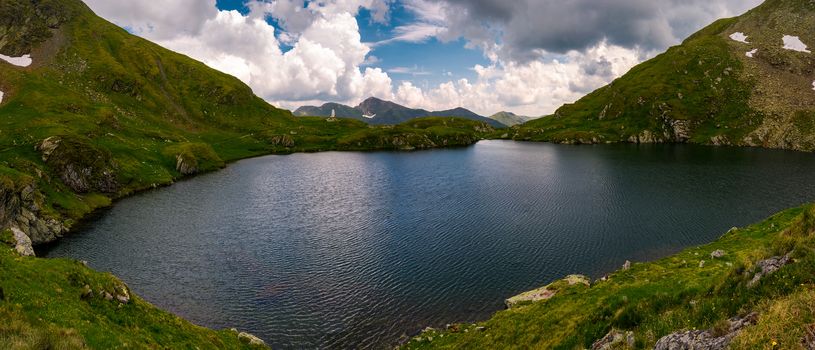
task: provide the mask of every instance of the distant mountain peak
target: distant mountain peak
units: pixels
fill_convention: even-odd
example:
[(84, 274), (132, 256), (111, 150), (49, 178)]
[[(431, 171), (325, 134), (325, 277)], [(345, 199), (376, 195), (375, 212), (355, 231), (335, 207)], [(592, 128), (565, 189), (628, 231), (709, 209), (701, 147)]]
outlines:
[(497, 127), (505, 127), (506, 125), (498, 121), (481, 116), (465, 108), (461, 107), (443, 111), (429, 111), (422, 109), (414, 109), (389, 101), (371, 96), (355, 107), (348, 106), (335, 103), (326, 103), (319, 107), (313, 106), (303, 106), (293, 112), (298, 116), (329, 116), (332, 110), (336, 110), (336, 117), (361, 120), (372, 124), (389, 125), (399, 124), (413, 119), (427, 117), (455, 117), (485, 122)]

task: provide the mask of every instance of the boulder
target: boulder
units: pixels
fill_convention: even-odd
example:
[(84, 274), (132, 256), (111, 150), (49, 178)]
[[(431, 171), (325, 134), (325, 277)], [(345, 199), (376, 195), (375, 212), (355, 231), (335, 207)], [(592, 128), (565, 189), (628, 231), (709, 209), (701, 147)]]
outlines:
[[(804, 349), (809, 350), (815, 350), (815, 324), (811, 324), (805, 327), (805, 334), (801, 342)], [(2, 291), (0, 288), (0, 292)]]
[(722, 250), (715, 250), (710, 254), (712, 259), (720, 258), (724, 257), (726, 254), (726, 252)]
[(12, 227), (11, 230), (14, 239), (16, 243), (15, 246), (15, 251), (22, 256), (35, 256), (35, 252), (34, 252), (31, 239), (22, 231), (16, 227)]
[(52, 136), (42, 141), (36, 148), (41, 154), (43, 161), (57, 173), (64, 184), (71, 188), (74, 192), (81, 193), (94, 192), (111, 193), (116, 192), (119, 186), (115, 174), (117, 168), (109, 152), (99, 149), (92, 145), (91, 141), (77, 136)]
[(737, 335), (739, 331), (748, 326), (756, 324), (757, 319), (757, 313), (753, 313), (741, 318), (737, 317), (729, 319), (729, 327), (724, 334), (720, 335), (712, 330), (696, 330), (673, 333), (660, 338), (655, 345), (654, 350), (686, 350), (690, 349), (699, 350), (722, 350), (727, 349), (732, 339)]
[(570, 275), (563, 279), (552, 283), (546, 286), (519, 294), (505, 300), (505, 305), (509, 308), (515, 307), (522, 303), (531, 302), (536, 302), (550, 299), (556, 295), (558, 290), (571, 286), (580, 285), (590, 286), (590, 281), (588, 277), (581, 275)]
[(176, 157), (176, 167), (177, 171), (184, 175), (190, 175), (194, 174), (198, 172), (197, 161), (194, 157), (184, 154), (178, 154)]
[(114, 287), (114, 297), (119, 303), (123, 304), (127, 304), (130, 300), (131, 299), (127, 286), (122, 283)]
[(754, 286), (765, 276), (767, 276), (775, 272), (785, 265), (791, 262), (791, 256), (792, 252), (789, 252), (782, 257), (778, 256), (773, 257), (760, 261), (756, 265), (757, 271), (751, 281), (746, 284), (750, 287)]
[(629, 331), (624, 333), (620, 331), (613, 329), (603, 337), (599, 339), (593, 343), (591, 349), (594, 350), (607, 350), (619, 348), (623, 343), (629, 348), (633, 348), (635, 345), (635, 338), (633, 332)]
[(251, 345), (265, 345), (265, 343), (262, 339), (258, 338), (258, 337), (246, 332), (240, 332), (237, 337), (243, 341), (247, 342)]
[(82, 292), (80, 296), (81, 299), (85, 300), (89, 299), (93, 297), (93, 291), (89, 285), (85, 285), (82, 290)]
[(631, 262), (627, 260), (626, 260), (622, 267), (623, 270), (625, 271), (630, 269), (631, 267)]

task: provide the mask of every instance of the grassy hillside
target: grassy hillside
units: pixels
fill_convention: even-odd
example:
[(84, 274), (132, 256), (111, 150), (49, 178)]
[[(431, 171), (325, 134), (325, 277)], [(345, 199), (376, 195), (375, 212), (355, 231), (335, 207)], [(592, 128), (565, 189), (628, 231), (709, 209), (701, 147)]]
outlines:
[(210, 349), (239, 348), (266, 348), (259, 345), (250, 345), (248, 339), (240, 339), (239, 333), (228, 330), (216, 332), (193, 325), (173, 315), (158, 309), (136, 296), (131, 296), (126, 286), (113, 276), (93, 271), (78, 262), (61, 259), (42, 259), (30, 257), (21, 257), (6, 247), (11, 233), (5, 230), (2, 234), (0, 245), (0, 317), (0, 349), (74, 349), (161, 348), (173, 349), (188, 348)]
[[(491, 319), (483, 323), (450, 325), (446, 330), (427, 330), (404, 345), (408, 349), (574, 349), (591, 348), (599, 340), (610, 334), (618, 339), (608, 349), (651, 348), (664, 336), (676, 332), (708, 330), (709, 337), (727, 339), (734, 349), (800, 349), (808, 338), (815, 322), (815, 277), (811, 272), (815, 262), (815, 207), (807, 206), (782, 212), (761, 223), (749, 227), (731, 230), (714, 243), (689, 249), (675, 255), (650, 263), (636, 263), (588, 286), (578, 282), (558, 281), (546, 287), (555, 294), (550, 299), (523, 302), (497, 314)], [(788, 264), (776, 271), (764, 274), (757, 282), (753, 281), (765, 258), (789, 256)], [(731, 317), (745, 322), (745, 327), (732, 333)]]
[[(5, 241), (27, 254), (31, 245), (56, 240), (90, 212), (137, 191), (168, 184), (182, 177), (221, 168), (229, 161), (263, 154), (339, 150), (401, 150), (470, 145), (494, 130), (485, 123), (447, 118), (428, 118), (397, 126), (375, 127), (354, 120), (292, 117), (291, 112), (275, 108), (253, 94), (250, 88), (235, 78), (139, 38), (98, 17), (79, 0), (0, 0), (0, 54), (16, 57), (30, 53), (34, 63), (24, 68), (0, 60), (0, 195), (0, 230)], [(110, 275), (96, 273), (76, 262), (22, 257), (0, 245), (0, 348), (23, 349), (197, 348), (204, 349), (243, 348), (252, 346), (235, 332), (206, 330), (159, 310), (127, 292), (127, 287)], [(125, 304), (116, 299), (125, 293), (131, 299)]]
[[(624, 76), (572, 104), (563, 106), (551, 116), (526, 123), (506, 136), (513, 139), (571, 143), (639, 142), (690, 142), (699, 144), (757, 146), (811, 151), (815, 149), (815, 135), (812, 131), (815, 120), (815, 93), (812, 88), (815, 77), (815, 58), (809, 53), (783, 49), (783, 35), (799, 36), (805, 44), (815, 45), (811, 38), (815, 37), (815, 3), (802, 0), (768, 0), (763, 5), (737, 18), (719, 20), (666, 52), (634, 68)], [(748, 36), (747, 43), (738, 42), (728, 37), (738, 31)], [(745, 53), (757, 49), (752, 58)]]
[(370, 127), (364, 123), (346, 120), (330, 121), (318, 118), (294, 118), (289, 111), (277, 109), (254, 95), (249, 87), (232, 77), (213, 70), (198, 62), (136, 37), (96, 16), (78, 0), (2, 0), (0, 4), (0, 54), (15, 55), (31, 52), (33, 66), (22, 68), (0, 61), (0, 91), (6, 93), (0, 107), (0, 197), (7, 197), (8, 214), (0, 217), (0, 227), (19, 226), (36, 244), (54, 239), (90, 211), (132, 192), (172, 182), (182, 176), (219, 168), (229, 161), (261, 154), (332, 150), (410, 149), (472, 144), (492, 128), (482, 123), (436, 118), (393, 127)]
[(508, 126), (513, 126), (525, 123), (533, 119), (529, 117), (517, 115), (511, 112), (500, 112), (490, 116), (490, 118)]

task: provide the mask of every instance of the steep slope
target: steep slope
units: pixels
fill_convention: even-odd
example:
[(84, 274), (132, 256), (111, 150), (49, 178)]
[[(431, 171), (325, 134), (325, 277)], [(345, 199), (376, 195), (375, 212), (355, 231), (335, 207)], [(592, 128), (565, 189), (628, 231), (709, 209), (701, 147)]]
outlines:
[(350, 119), (363, 120), (362, 111), (352, 107), (336, 103), (326, 103), (319, 107), (313, 106), (301, 106), (292, 113), (296, 116), (322, 116), (329, 117), (334, 111), (336, 118), (346, 118)]
[(331, 150), (418, 149), (472, 144), (494, 130), (488, 124), (461, 119), (431, 118), (417, 120), (408, 125), (373, 127), (359, 121), (318, 118), (296, 118), (288, 111), (275, 108), (253, 94), (250, 88), (235, 78), (211, 69), (203, 64), (132, 35), (97, 16), (79, 0), (0, 0), (0, 101), (0, 318), (0, 348), (72, 349), (147, 348), (253, 348), (252, 338), (229, 331), (217, 332), (198, 327), (154, 307), (128, 292), (128, 288), (112, 276), (96, 273), (76, 262), (23, 257), (33, 253), (31, 245), (57, 240), (91, 212), (133, 192), (168, 184), (187, 175), (218, 169), (227, 162), (260, 154)]
[[(561, 107), (551, 117), (528, 122), (509, 136), (516, 139), (573, 143), (636, 142), (689, 142), (701, 144), (755, 146), (811, 151), (815, 149), (815, 135), (812, 131), (815, 120), (815, 92), (812, 87), (815, 76), (815, 57), (810, 53), (784, 48), (785, 36), (795, 36), (807, 45), (815, 45), (815, 3), (803, 0), (769, 0), (757, 8), (739, 17), (717, 21), (666, 52), (634, 68), (624, 76), (574, 103)], [(747, 35), (747, 40), (739, 41), (732, 38), (740, 39), (739, 34)]]
[(6, 244), (11, 235), (6, 231), (0, 231), (0, 313), (0, 349), (103, 349), (126, 348), (178, 349), (183, 348), (213, 349), (265, 349), (264, 345), (251, 345), (249, 336), (241, 337), (238, 332), (226, 330), (216, 332), (192, 324), (157, 308), (129, 292), (128, 287), (111, 275), (93, 271), (79, 262), (60, 259), (21, 258), (7, 248)]
[[(454, 109), (442, 111), (429, 111), (422, 109), (413, 109), (391, 102), (372, 97), (367, 99), (355, 107), (334, 103), (327, 103), (319, 107), (313, 106), (305, 106), (298, 108), (293, 114), (297, 116), (330, 116), (333, 110), (337, 117), (361, 120), (373, 125), (393, 125), (408, 122), (417, 118), (434, 117), (457, 117), (487, 123), (495, 127), (501, 128), (507, 126), (495, 120), (481, 116), (464, 108), (459, 107)], [(373, 116), (372, 118), (363, 117), (364, 115)]]
[[(13, 57), (30, 53), (33, 64), (23, 67), (0, 60), (0, 89), (4, 94), (0, 109), (0, 194), (5, 212), (0, 217), (0, 227), (16, 226), (29, 235), (35, 244), (53, 240), (66, 231), (75, 221), (99, 206), (108, 205), (112, 199), (140, 190), (170, 183), (179, 177), (218, 168), (228, 161), (260, 154), (326, 150), (410, 149), (468, 144), (477, 141), (489, 127), (479, 122), (463, 123), (433, 118), (425, 128), (399, 127), (397, 136), (392, 128), (370, 128), (364, 123), (349, 121), (330, 122), (316, 118), (296, 118), (288, 111), (275, 108), (253, 94), (250, 88), (235, 78), (214, 70), (185, 56), (174, 53), (135, 36), (95, 15), (79, 0), (3, 0), (0, 4), (0, 53)], [(342, 140), (369, 137), (370, 143), (346, 143)], [(443, 135), (455, 135), (455, 139), (445, 139)]]
[(535, 118), (525, 116), (521, 116), (511, 112), (499, 112), (489, 117), (489, 118), (497, 121), (505, 125), (509, 126), (513, 126), (525, 123)]
[(407, 349), (744, 349), (803, 349), (814, 340), (812, 330), (815, 319), (815, 280), (812, 273), (815, 260), (815, 208), (807, 206), (785, 211), (750, 227), (730, 230), (714, 243), (688, 249), (675, 255), (650, 263), (627, 264), (620, 270), (593, 282), (581, 276), (572, 276), (508, 300), (509, 308), (485, 322), (449, 325), (446, 330), (429, 329), (403, 345)]

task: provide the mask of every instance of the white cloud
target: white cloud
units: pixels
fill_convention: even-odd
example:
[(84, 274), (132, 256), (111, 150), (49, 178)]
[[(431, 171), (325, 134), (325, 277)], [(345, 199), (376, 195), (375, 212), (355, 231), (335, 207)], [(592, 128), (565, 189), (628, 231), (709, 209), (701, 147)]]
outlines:
[(572, 102), (582, 97), (587, 92), (600, 87), (629, 70), (641, 60), (641, 52), (602, 42), (584, 52), (572, 51), (563, 56), (548, 60), (536, 60), (524, 63), (507, 62), (494, 64), (487, 67), (478, 65), (473, 67), (478, 77), (472, 82), (467, 79), (447, 82), (431, 88), (423, 90), (409, 82), (402, 82), (395, 94), (396, 102), (432, 110), (441, 110), (464, 106), (482, 115), (488, 115), (503, 110), (534, 116), (550, 113), (563, 104)]
[[(390, 92), (390, 78), (380, 68), (360, 68), (376, 62), (376, 57), (366, 59), (370, 51), (369, 45), (362, 43), (355, 15), (360, 8), (369, 8), (373, 21), (387, 21), (390, 0), (333, 0), (305, 2), (301, 0), (253, 1), (246, 3), (250, 11), (247, 15), (234, 11), (218, 11), (213, 0), (176, 0), (156, 2), (151, 0), (114, 1), (102, 0), (89, 0), (88, 4), (101, 15), (134, 32), (170, 49), (193, 57), (216, 69), (232, 74), (251, 86), (257, 95), (291, 108), (305, 100), (317, 100), (354, 101), (373, 93), (388, 97)], [(284, 31), (278, 31), (265, 20), (273, 17)], [(283, 44), (290, 45), (290, 50), (284, 52), (281, 48)]]
[[(438, 110), (462, 106), (484, 115), (504, 110), (535, 116), (546, 114), (623, 74), (634, 65), (716, 18), (744, 9), (760, 0), (623, 0), (599, 3), (594, 0), (574, 0), (567, 3), (551, 0), (402, 0), (401, 5), (416, 16), (417, 21), (394, 27), (391, 39), (374, 44), (362, 43), (356, 16), (360, 8), (368, 9), (374, 22), (389, 22), (391, 0), (252, 0), (246, 3), (250, 11), (245, 15), (235, 11), (219, 11), (214, 0), (131, 0), (127, 1), (85, 0), (97, 13), (143, 37), (202, 61), (212, 67), (233, 75), (250, 85), (257, 94), (274, 104), (287, 108), (330, 101), (354, 104), (369, 96), (390, 99), (409, 106)], [(489, 60), (489, 65), (471, 67), (477, 73), (474, 79), (454, 79), (446, 71), (441, 74), (451, 80), (431, 87), (419, 87), (409, 81), (394, 82), (389, 74), (415, 77), (429, 73), (415, 67), (377, 68), (380, 59), (370, 54), (373, 47), (396, 42), (423, 42), (432, 38), (447, 42), (465, 38), (468, 47), (479, 49)], [(603, 20), (615, 13), (631, 20)], [(266, 22), (270, 17), (279, 25), (279, 31)]]
[(395, 42), (408, 42), (417, 43), (424, 42), (430, 39), (438, 36), (444, 31), (444, 27), (438, 25), (425, 23), (416, 23), (412, 24), (404, 25), (394, 28), (393, 33), (394, 34), (392, 38), (378, 42), (373, 44), (374, 46), (383, 45)]
[(388, 73), (395, 74), (399, 74), (415, 76), (423, 76), (432, 75), (432, 73), (424, 70), (425, 69), (419, 67), (415, 65), (412, 67), (394, 67), (387, 70)]
[(127, 28), (139, 35), (147, 37), (153, 40), (163, 40), (173, 38), (179, 35), (198, 35), (206, 21), (217, 14), (216, 0), (183, 0), (161, 1), (138, 0), (128, 1), (94, 0), (84, 0), (96, 13), (103, 17)]

